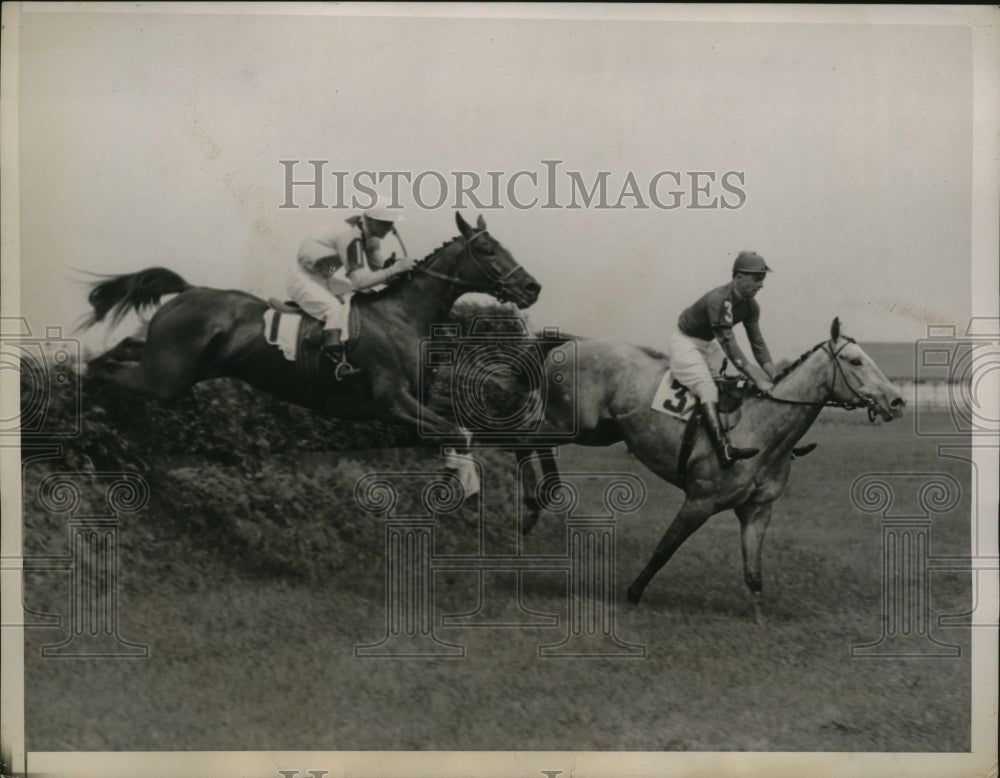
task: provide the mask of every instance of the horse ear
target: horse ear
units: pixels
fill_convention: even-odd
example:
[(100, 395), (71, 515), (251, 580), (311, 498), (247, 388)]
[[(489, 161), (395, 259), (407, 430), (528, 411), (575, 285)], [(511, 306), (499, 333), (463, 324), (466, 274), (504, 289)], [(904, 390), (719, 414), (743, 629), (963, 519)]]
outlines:
[(836, 317), (833, 321), (831, 327), (831, 338), (834, 342), (839, 339), (841, 334), (839, 317)]
[(486, 231), (486, 223), (484, 217), (480, 214), (477, 220), (477, 230), (481, 232)]
[(460, 212), (456, 211), (456, 222), (458, 227), (460, 231), (463, 236), (468, 237), (472, 230), (472, 229), (462, 216)]

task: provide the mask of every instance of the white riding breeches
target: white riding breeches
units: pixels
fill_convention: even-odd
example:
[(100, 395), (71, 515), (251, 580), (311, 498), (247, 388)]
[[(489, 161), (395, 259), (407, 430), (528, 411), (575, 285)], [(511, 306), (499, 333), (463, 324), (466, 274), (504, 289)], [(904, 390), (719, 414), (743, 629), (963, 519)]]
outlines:
[(708, 341), (686, 335), (678, 329), (674, 331), (669, 343), (670, 359), (670, 367), (673, 377), (692, 392), (703, 402), (718, 403), (718, 391), (713, 376), (719, 375), (726, 356), (716, 339)]
[(324, 329), (328, 330), (339, 329), (341, 334), (341, 340), (346, 341), (348, 337), (348, 317), (349, 307), (343, 303), (335, 296), (318, 280), (299, 267), (289, 270), (286, 283), (287, 292), (290, 298), (299, 304), (306, 313), (325, 322)]

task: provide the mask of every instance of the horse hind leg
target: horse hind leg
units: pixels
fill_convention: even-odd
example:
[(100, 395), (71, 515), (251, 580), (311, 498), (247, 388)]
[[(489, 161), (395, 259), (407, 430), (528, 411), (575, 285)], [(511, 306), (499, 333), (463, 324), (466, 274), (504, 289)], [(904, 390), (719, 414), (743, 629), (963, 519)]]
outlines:
[(124, 390), (131, 393), (170, 403), (174, 401), (183, 394), (190, 384), (181, 384), (175, 380), (162, 381), (155, 378), (144, 364), (127, 364), (117, 363), (107, 365), (96, 377)]
[[(96, 365), (91, 362), (92, 375), (100, 380), (104, 380), (131, 393), (155, 399), (167, 403), (173, 402), (186, 392), (198, 379), (199, 371), (191, 356), (178, 350), (164, 352), (145, 348), (139, 362), (109, 361)], [(128, 353), (126, 348), (120, 353)], [(136, 347), (134, 342), (130, 347)]]
[(646, 566), (627, 589), (627, 601), (634, 606), (638, 604), (646, 587), (659, 570), (665, 565), (676, 551), (695, 531), (701, 527), (713, 513), (713, 506), (709, 500), (695, 500), (688, 498), (683, 505), (663, 535)]
[(125, 362), (137, 362), (141, 361), (145, 348), (146, 344), (144, 340), (133, 337), (128, 337), (122, 341), (119, 345), (121, 349), (119, 360)]
[(109, 350), (88, 362), (88, 369), (97, 371), (105, 369), (107, 365), (128, 362), (140, 362), (146, 342), (136, 337), (126, 337)]

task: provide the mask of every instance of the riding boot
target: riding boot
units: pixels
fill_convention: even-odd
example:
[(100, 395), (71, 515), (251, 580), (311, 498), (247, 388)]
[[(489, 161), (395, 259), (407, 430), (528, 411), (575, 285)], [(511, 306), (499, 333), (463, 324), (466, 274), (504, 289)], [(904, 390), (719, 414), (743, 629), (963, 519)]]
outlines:
[(346, 351), (340, 337), (341, 333), (340, 329), (327, 329), (322, 331), (322, 340), (321, 351), (337, 365), (335, 375), (338, 380), (360, 372), (349, 363), (346, 358)]
[(758, 448), (747, 449), (732, 447), (729, 443), (722, 428), (717, 403), (703, 402), (701, 410), (704, 424), (718, 458), (720, 465), (723, 469), (730, 469), (737, 460), (750, 458), (760, 453)]

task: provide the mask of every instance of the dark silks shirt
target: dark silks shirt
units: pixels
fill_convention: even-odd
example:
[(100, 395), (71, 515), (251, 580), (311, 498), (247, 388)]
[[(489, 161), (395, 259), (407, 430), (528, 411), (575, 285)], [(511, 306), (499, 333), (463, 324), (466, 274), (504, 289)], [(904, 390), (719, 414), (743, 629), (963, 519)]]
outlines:
[(735, 367), (743, 371), (748, 361), (735, 340), (733, 326), (742, 321), (755, 358), (760, 365), (771, 363), (771, 357), (759, 327), (760, 308), (756, 300), (739, 297), (733, 283), (729, 283), (707, 293), (680, 315), (677, 326), (683, 334), (707, 341), (718, 339), (720, 345)]

